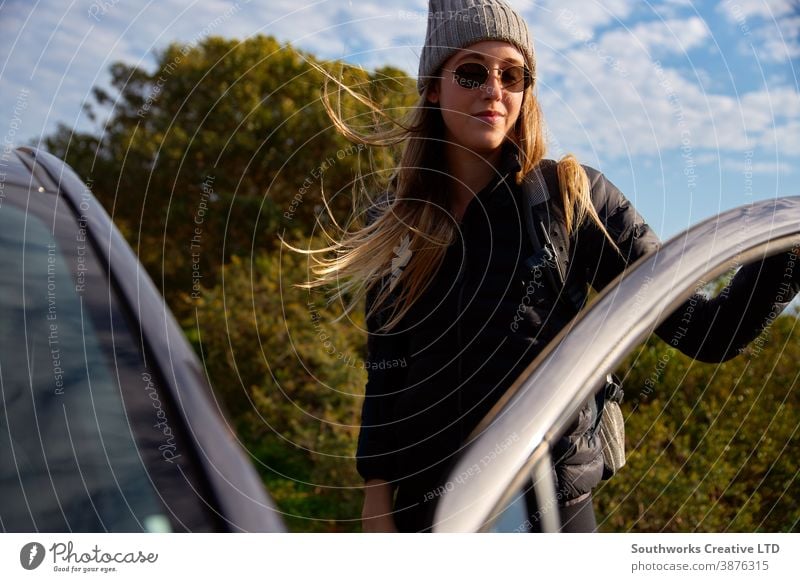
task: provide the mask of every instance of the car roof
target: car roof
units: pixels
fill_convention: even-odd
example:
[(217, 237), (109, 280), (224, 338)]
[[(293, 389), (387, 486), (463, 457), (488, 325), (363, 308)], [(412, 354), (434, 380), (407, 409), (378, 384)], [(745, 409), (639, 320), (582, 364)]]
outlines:
[(4, 151), (0, 158), (0, 182), (3, 186), (12, 185), (44, 192), (57, 193), (57, 186), (40, 165), (36, 163), (35, 158), (23, 150)]

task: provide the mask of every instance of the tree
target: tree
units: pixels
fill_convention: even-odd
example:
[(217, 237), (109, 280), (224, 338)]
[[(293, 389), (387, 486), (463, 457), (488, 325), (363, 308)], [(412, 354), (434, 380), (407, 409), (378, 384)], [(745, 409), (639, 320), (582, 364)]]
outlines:
[(628, 358), (623, 368), (626, 396), (625, 409), (628, 462), (618, 475), (601, 485), (596, 494), (599, 524), (604, 531), (743, 532), (800, 531), (800, 502), (794, 492), (799, 487), (795, 452), (800, 444), (800, 399), (797, 370), (800, 352), (797, 340), (798, 320), (794, 314), (777, 318), (766, 334), (739, 357), (719, 365), (702, 364), (689, 359), (654, 337)]
[[(156, 69), (153, 73), (119, 62), (110, 67), (115, 96), (95, 87), (94, 102), (86, 107), (92, 119), (104, 118), (101, 135), (75, 133), (63, 125), (44, 141), (48, 149), (71, 164), (82, 177), (91, 181), (93, 190), (125, 234), (174, 310), (184, 310), (183, 294), (197, 294), (200, 287), (213, 287), (220, 267), (234, 255), (247, 256), (258, 250), (275, 250), (277, 243), (276, 233), (287, 226), (308, 232), (321, 208), (322, 185), (340, 217), (352, 210), (351, 186), (358, 169), (364, 165), (368, 153), (344, 140), (332, 126), (319, 98), (324, 76), (312, 64), (322, 66), (371, 96), (388, 111), (400, 114), (415, 96), (413, 82), (401, 71), (387, 67), (372, 74), (341, 63), (320, 63), (312, 56), (263, 35), (240, 41), (209, 37), (192, 46), (173, 43), (158, 55)], [(345, 100), (344, 109), (358, 121), (365, 109)], [(376, 154), (377, 162), (391, 160), (391, 151)]]
[(356, 313), (352, 319), (331, 323), (341, 312), (341, 306), (325, 307), (324, 297), (294, 288), (291, 283), (300, 281), (308, 274), (305, 259), (293, 253), (280, 255), (259, 253), (251, 263), (235, 256), (224, 268), (218, 285), (204, 293), (195, 306), (195, 313), (184, 325), (206, 365), (206, 371), (245, 448), (249, 451), (269, 490), (293, 531), (354, 531), (359, 527), (362, 480), (355, 471), (354, 457), (366, 376), (363, 312)]

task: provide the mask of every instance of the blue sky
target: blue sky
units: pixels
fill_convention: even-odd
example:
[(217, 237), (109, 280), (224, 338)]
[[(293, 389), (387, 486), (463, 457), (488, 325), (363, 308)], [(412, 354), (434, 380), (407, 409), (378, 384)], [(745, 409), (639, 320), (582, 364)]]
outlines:
[[(603, 1), (546, 0), (509, 2), (527, 18), (532, 32), (538, 61), (538, 93), (547, 121), (551, 158), (569, 152), (602, 171), (621, 188), (660, 235), (666, 238), (721, 210), (776, 196), (800, 195), (800, 3), (796, 0), (726, 0), (716, 2), (617, 0)], [(121, 60), (152, 70), (155, 52), (173, 41), (192, 43), (205, 33), (244, 39), (255, 34), (268, 34), (325, 58), (339, 58), (370, 68), (390, 63), (415, 75), (426, 22), (427, 2), (416, 0), (385, 2), (353, 0), (179, 1), (82, 0), (66, 1), (0, 1), (0, 76), (5, 112), (0, 122), (4, 143), (23, 144), (53, 130), (59, 121), (82, 131), (95, 129), (80, 110), (94, 85), (108, 86), (110, 63)]]

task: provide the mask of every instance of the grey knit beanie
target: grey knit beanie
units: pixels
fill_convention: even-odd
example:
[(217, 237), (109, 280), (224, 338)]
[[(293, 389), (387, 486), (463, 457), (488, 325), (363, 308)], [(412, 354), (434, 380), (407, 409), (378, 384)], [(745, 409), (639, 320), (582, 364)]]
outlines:
[(515, 45), (522, 52), (532, 76), (535, 76), (535, 55), (533, 45), (527, 25), (523, 18), (502, 0), (430, 0), (425, 43), (420, 58), (418, 81), (418, 89), (421, 94), (430, 78), (435, 75), (444, 62), (460, 49), (481, 41), (492, 40), (505, 41)]

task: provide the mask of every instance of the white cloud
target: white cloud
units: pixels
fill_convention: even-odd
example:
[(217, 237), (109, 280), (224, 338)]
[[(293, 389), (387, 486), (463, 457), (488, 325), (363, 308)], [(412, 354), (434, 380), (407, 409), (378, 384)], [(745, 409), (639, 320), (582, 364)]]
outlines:
[(763, 43), (761, 52), (766, 58), (777, 62), (793, 60), (800, 57), (800, 16), (796, 15), (792, 16), (783, 16), (776, 24), (777, 32), (769, 31), (760, 31), (759, 35)]
[[(637, 24), (627, 30), (627, 34), (633, 37), (634, 41), (642, 45), (652, 54), (674, 53), (683, 54), (704, 44), (711, 37), (708, 28), (701, 18), (694, 16), (686, 19), (660, 20)], [(607, 36), (621, 33), (609, 33)]]
[[(529, 24), (535, 45), (541, 44), (553, 50), (562, 50), (593, 38), (598, 29), (619, 24), (625, 21), (642, 2), (631, 0), (612, 0), (601, 3), (582, 0), (545, 0), (541, 2), (529, 3), (516, 3)], [(534, 4), (530, 8), (525, 4)]]
[(401, 68), (412, 74), (416, 73), (419, 51), (423, 43), (427, 18), (427, 2), (419, 1), (387, 4), (358, 2), (357, 4), (337, 1), (318, 2), (299, 9), (297, 3), (282, 1), (259, 4), (253, 8), (258, 11), (258, 19), (265, 23), (262, 32), (290, 41), (322, 58), (341, 59), (369, 68), (390, 64)]
[(728, 22), (735, 24), (745, 44), (749, 44), (762, 59), (778, 62), (786, 62), (800, 57), (800, 4), (795, 0), (726, 0), (717, 6), (717, 11), (725, 17)]
[[(744, 151), (747, 147), (780, 152), (784, 156), (800, 156), (800, 144), (794, 130), (800, 121), (800, 93), (790, 85), (759, 89), (752, 86), (752, 79), (738, 67), (739, 63), (713, 51), (713, 32), (702, 19), (695, 16), (681, 20), (643, 20), (628, 28), (611, 28), (606, 32), (593, 32), (591, 36), (569, 44), (568, 48), (544, 47), (539, 58), (542, 82), (540, 96), (552, 132), (561, 147), (590, 157), (621, 158), (640, 155), (656, 156), (688, 145), (693, 157), (709, 151)], [(724, 66), (727, 79), (718, 83), (709, 68)]]
[(777, 19), (783, 16), (797, 12), (797, 3), (792, 0), (725, 0), (720, 2), (717, 9), (728, 16), (731, 20), (735, 21), (742, 17), (746, 19), (755, 17), (767, 19)]
[(683, 15), (689, 10), (696, 11), (693, 0), (664, 0), (663, 2), (657, 3), (649, 2), (648, 6), (657, 15), (664, 19), (673, 19)]
[(779, 174), (789, 174), (793, 173), (793, 167), (789, 164), (785, 162), (762, 161), (750, 162), (746, 164), (741, 161), (736, 161), (728, 159), (721, 164), (724, 169), (741, 174), (746, 172), (750, 172), (760, 174), (774, 175)]

